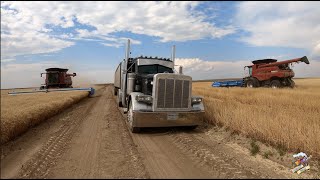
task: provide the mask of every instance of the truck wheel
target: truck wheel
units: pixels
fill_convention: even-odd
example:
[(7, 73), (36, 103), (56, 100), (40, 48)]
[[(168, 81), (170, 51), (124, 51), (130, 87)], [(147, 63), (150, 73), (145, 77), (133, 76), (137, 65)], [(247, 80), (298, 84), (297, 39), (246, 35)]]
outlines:
[(117, 96), (117, 101), (118, 107), (123, 107), (121, 100), (120, 93), (118, 91)]
[(133, 127), (133, 123), (134, 119), (133, 112), (132, 101), (130, 101), (129, 105), (129, 109), (127, 115), (128, 120), (127, 118), (130, 128), (130, 129), (132, 133), (136, 133), (140, 132), (140, 128), (136, 127)]
[(114, 89), (114, 95), (117, 96), (118, 90), (115, 86)]
[(197, 128), (198, 126), (199, 125), (195, 125), (191, 126), (186, 126), (186, 129), (189, 130), (193, 130)]
[(281, 84), (279, 80), (272, 80), (270, 86), (270, 87), (275, 89), (276, 88), (280, 88), (281, 86)]

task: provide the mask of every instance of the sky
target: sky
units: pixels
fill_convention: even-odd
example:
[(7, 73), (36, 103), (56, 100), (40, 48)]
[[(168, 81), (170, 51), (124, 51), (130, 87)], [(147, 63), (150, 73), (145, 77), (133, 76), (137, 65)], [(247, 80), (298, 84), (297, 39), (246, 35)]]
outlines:
[(307, 56), (310, 62), (309, 66), (300, 62), (292, 67), (297, 77), (320, 77), (320, 2), (288, 1), (279, 2), (229, 1), (160, 1), (133, 2), (121, 1), (117, 2), (107, 1), (94, 2), (89, 1), (53, 2), (37, 1), (33, 2), (13, 1), (1, 1), (1, 88), (38, 87), (44, 82), (44, 77), (40, 77), (40, 73), (45, 72), (46, 68), (53, 67), (68, 68), (70, 73), (76, 72), (77, 76), (73, 78), (74, 84), (112, 83), (115, 69), (125, 56), (125, 44), (127, 39), (131, 39), (131, 57), (144, 56), (154, 56), (170, 58), (172, 45), (176, 45), (176, 59), (175, 64), (183, 66), (184, 74), (189, 75), (195, 80), (229, 78), (239, 78), (244, 76), (244, 65), (251, 65), (251, 61), (259, 59), (271, 58), (283, 60)]

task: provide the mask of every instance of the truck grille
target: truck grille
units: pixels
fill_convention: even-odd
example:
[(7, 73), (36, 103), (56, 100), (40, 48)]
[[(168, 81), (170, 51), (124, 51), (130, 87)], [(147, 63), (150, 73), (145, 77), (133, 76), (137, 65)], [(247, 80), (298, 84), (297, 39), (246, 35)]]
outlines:
[(189, 109), (190, 98), (191, 80), (187, 79), (165, 78), (159, 78), (158, 80), (157, 87), (158, 89), (156, 94), (156, 98), (157, 102), (155, 103), (156, 107), (155, 108), (159, 110), (164, 110)]

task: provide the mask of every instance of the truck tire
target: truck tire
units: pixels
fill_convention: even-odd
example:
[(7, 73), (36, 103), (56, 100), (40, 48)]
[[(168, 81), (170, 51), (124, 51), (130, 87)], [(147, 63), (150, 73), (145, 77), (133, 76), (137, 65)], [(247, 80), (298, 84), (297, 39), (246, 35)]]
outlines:
[(133, 123), (134, 119), (133, 112), (132, 101), (129, 102), (129, 107), (127, 115), (128, 125), (129, 123), (130, 130), (132, 133), (136, 133), (140, 132), (140, 128), (138, 127), (133, 127)]
[(199, 125), (194, 125), (192, 126), (187, 126), (185, 127), (186, 129), (191, 131), (192, 130), (196, 129), (198, 126)]
[(279, 80), (272, 80), (270, 84), (270, 87), (275, 89), (276, 88), (280, 88), (281, 86), (281, 84)]
[(118, 88), (114, 87), (114, 95), (117, 96), (118, 92)]
[(123, 107), (123, 105), (121, 99), (119, 91), (117, 94), (117, 101), (118, 107)]

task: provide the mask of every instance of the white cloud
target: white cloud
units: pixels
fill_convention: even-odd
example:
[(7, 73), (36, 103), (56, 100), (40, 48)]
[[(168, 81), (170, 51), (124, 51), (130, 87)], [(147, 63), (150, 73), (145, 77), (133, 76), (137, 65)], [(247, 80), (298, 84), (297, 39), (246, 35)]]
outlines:
[(308, 50), (315, 55), (320, 55), (319, 45), (320, 47), (320, 10), (319, 12), (320, 2), (289, 1), (285, 2), (279, 2), (276, 1), (272, 2), (241, 2), (238, 6), (235, 19), (236, 25), (240, 28), (250, 32), (250, 35), (242, 37), (242, 41), (258, 46), (275, 46), (303, 48)]
[[(244, 66), (253, 64), (248, 60), (241, 60), (232, 62), (220, 61), (208, 61), (202, 60), (198, 58), (178, 58), (174, 61), (176, 65), (183, 65), (183, 74), (189, 75), (195, 80), (213, 79), (230, 78), (240, 78), (245, 76)], [(295, 73), (295, 77), (320, 77), (320, 61), (310, 60), (310, 64), (309, 65), (302, 63), (294, 64), (293, 69)], [(278, 60), (281, 61), (283, 60)]]
[(118, 48), (122, 46), (122, 44), (116, 43), (100, 43), (105, 46), (114, 47)]
[(111, 40), (111, 42), (109, 43), (100, 43), (106, 46), (114, 47), (118, 48), (126, 44), (128, 39), (130, 39), (130, 43), (133, 44), (141, 44), (141, 41), (135, 40), (131, 38), (127, 38), (124, 37), (116, 39), (115, 40)]
[(320, 58), (320, 42), (313, 50), (312, 52), (312, 56), (318, 56), (319, 60)]
[(246, 61), (237, 61), (233, 62), (219, 61), (208, 61), (202, 60), (198, 58), (178, 58), (174, 61), (176, 65), (182, 65), (183, 67), (183, 73), (187, 75), (189, 75), (195, 80), (212, 79), (227, 78), (231, 78), (242, 77), (243, 75), (243, 68), (245, 65), (249, 65), (250, 62)]
[[(120, 41), (125, 37), (113, 37), (109, 35), (112, 33), (123, 31), (157, 37), (163, 42), (172, 41), (184, 41), (201, 39), (206, 37), (213, 38), (218, 38), (231, 33), (234, 31), (231, 27), (224, 28), (215, 26), (205, 21), (207, 17), (202, 13), (197, 12), (195, 8), (200, 2), (157, 2), (153, 1), (141, 2), (117, 2), (115, 1), (101, 2), (33, 2), (1, 2), (1, 53), (3, 57), (12, 57), (17, 55), (26, 54), (43, 53), (57, 51), (73, 45), (74, 43), (66, 40), (76, 38), (73, 34), (50, 35), (50, 33), (56, 33), (53, 27), (68, 28), (75, 27), (75, 20), (81, 24), (90, 26), (96, 29), (92, 31), (85, 29), (76, 29), (78, 38), (101, 38), (110, 42), (103, 42), (108, 45), (120, 46)], [(133, 43), (140, 44), (141, 42), (137, 40), (132, 40)]]
[(14, 33), (16, 34), (9, 35), (5, 34), (1, 34), (1, 57), (5, 58), (9, 57), (13, 57), (18, 55), (31, 54), (47, 53), (54, 52), (73, 45), (75, 43), (53, 38), (43, 33), (35, 33), (31, 32), (27, 33), (19, 32)]
[[(40, 14), (41, 11), (45, 11), (46, 8), (38, 9), (33, 9), (32, 5), (35, 3), (36, 7), (39, 2), (28, 3), (24, 2), (1, 2), (1, 58), (10, 58), (18, 55), (29, 54), (33, 54), (51, 52), (57, 51), (70, 46), (75, 43), (55, 38), (47, 34), (47, 33), (51, 31), (50, 29), (46, 28), (46, 24), (52, 23), (59, 24), (59, 17), (50, 17), (51, 13), (48, 12)], [(17, 3), (17, 6), (13, 5)]]
[(15, 59), (13, 58), (9, 58), (11, 59), (1, 59), (1, 63), (5, 63), (15, 61)]

